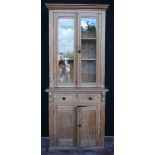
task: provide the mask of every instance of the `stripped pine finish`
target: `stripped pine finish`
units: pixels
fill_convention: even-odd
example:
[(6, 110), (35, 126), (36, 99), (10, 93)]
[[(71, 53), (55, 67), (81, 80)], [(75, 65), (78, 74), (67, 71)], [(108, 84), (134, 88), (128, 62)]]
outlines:
[[(49, 95), (49, 134), (48, 151), (56, 151), (56, 154), (61, 154), (61, 152), (55, 150), (88, 150), (99, 149), (103, 150), (104, 146), (105, 118), (105, 110), (106, 92), (109, 92), (105, 87), (104, 81), (105, 77), (105, 16), (108, 5), (80, 4), (45, 4), (49, 10), (49, 83), (49, 87), (46, 91)], [(86, 151), (85, 154), (93, 154), (93, 152)], [(51, 154), (48, 152), (43, 152), (43, 155)], [(79, 153), (75, 151), (70, 154), (76, 154)], [(69, 154), (67, 151), (62, 154)]]

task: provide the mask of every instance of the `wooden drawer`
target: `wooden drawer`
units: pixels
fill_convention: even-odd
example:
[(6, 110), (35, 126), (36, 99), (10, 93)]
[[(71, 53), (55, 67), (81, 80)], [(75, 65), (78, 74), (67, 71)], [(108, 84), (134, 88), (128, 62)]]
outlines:
[(101, 102), (101, 94), (91, 94), (87, 93), (81, 94), (67, 94), (63, 93), (65, 94), (54, 94), (54, 102), (59, 103), (76, 103), (74, 104), (79, 103), (89, 103), (93, 102), (91, 103), (97, 102)]
[(65, 103), (69, 102), (73, 102), (73, 103), (78, 101), (78, 98), (76, 94), (54, 94), (54, 102)]
[(78, 97), (80, 102), (101, 102), (101, 94), (79, 94)]

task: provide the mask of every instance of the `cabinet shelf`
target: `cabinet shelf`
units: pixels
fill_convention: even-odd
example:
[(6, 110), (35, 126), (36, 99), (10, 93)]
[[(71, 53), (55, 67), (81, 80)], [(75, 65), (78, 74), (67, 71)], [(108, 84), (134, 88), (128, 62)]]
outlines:
[(96, 40), (96, 38), (81, 38), (81, 40)]
[(81, 61), (96, 61), (96, 59), (81, 59)]

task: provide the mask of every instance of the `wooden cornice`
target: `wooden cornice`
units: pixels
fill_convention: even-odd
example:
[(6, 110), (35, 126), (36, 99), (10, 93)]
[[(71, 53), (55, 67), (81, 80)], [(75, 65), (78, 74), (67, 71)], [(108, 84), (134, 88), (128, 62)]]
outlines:
[(108, 8), (110, 6), (107, 4), (68, 4), (64, 3), (66, 4), (60, 3), (45, 3), (46, 7), (50, 10), (61, 10), (72, 9), (76, 10), (77, 9), (103, 9), (104, 10)]

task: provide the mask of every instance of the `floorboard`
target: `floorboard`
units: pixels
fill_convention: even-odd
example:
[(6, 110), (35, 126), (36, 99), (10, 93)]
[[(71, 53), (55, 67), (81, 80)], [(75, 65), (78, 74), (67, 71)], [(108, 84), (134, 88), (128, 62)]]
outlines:
[(104, 150), (100, 151), (102, 150), (91, 150), (73, 151), (65, 150), (52, 152), (48, 152), (48, 140), (50, 139), (46, 138), (42, 138), (41, 141), (41, 155), (114, 155), (114, 137), (105, 137), (105, 146)]

